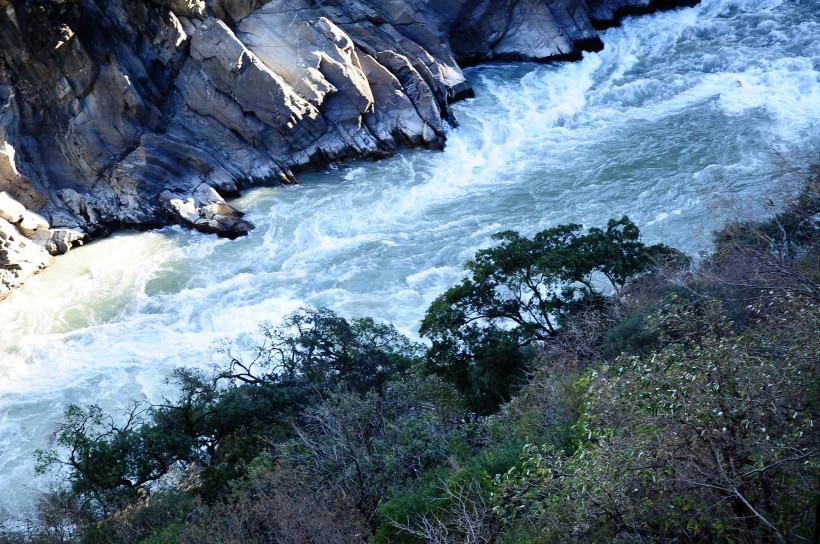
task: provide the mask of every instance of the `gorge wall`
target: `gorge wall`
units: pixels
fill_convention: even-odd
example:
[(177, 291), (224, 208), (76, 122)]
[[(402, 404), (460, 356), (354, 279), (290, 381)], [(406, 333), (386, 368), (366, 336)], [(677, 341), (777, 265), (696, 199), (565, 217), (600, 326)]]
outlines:
[(254, 227), (223, 199), (251, 186), (293, 182), (295, 171), (354, 156), (380, 157), (402, 146), (443, 147), (445, 122), (454, 122), (447, 105), (472, 93), (459, 66), (490, 60), (554, 60), (578, 58), (580, 51), (602, 47), (596, 30), (615, 22), (620, 15), (669, 6), (674, 0), (456, 0), (0, 0), (0, 297), (73, 246), (121, 227), (143, 228), (177, 223), (226, 237), (241, 236)]

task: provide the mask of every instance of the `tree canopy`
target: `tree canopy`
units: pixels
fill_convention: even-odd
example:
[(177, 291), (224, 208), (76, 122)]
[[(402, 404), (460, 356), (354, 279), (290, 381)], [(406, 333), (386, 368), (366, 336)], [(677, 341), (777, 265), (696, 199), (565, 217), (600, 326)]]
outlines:
[(64, 459), (57, 450), (38, 451), (38, 470), (42, 472), (56, 465), (66, 466), (73, 491), (90, 497), (98, 508), (107, 513), (134, 499), (140, 491), (175, 471), (196, 467), (200, 470), (201, 490), (205, 497), (216, 495), (226, 482), (241, 475), (244, 464), (263, 451), (266, 441), (293, 435), (293, 426), (306, 406), (321, 399), (322, 393), (340, 386), (357, 392), (379, 391), (388, 380), (403, 374), (422, 351), (391, 325), (380, 324), (369, 318), (346, 320), (328, 309), (301, 309), (287, 316), (279, 326), (262, 325), (260, 341), (240, 355), (233, 349), (223, 350), (228, 364), (210, 374), (195, 369), (178, 369), (169, 379), (177, 388), (179, 396), (154, 405), (136, 404), (118, 420), (104, 413), (100, 407), (70, 405), (54, 435), (54, 445), (68, 453)]
[(492, 236), (499, 244), (483, 250), (465, 264), (468, 276), (433, 301), (425, 316), (420, 329), (421, 336), (431, 339), (432, 348), (428, 353), (428, 369), (449, 379), (474, 398), (474, 407), (484, 414), (509, 398), (524, 369), (525, 349), (535, 344), (549, 342), (572, 315), (598, 303), (608, 292), (619, 294), (627, 283), (647, 271), (659, 258), (675, 254), (675, 250), (663, 245), (646, 246), (641, 240), (638, 227), (625, 216), (619, 219), (610, 219), (605, 229), (593, 227), (583, 233), (581, 224), (566, 224), (542, 230), (529, 239), (514, 231), (504, 231)]

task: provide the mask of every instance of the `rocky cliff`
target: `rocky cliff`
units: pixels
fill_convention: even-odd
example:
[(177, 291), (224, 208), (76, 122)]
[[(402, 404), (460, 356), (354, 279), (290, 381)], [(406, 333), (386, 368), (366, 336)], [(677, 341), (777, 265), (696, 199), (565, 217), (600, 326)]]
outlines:
[[(149, 227), (175, 223), (229, 237), (240, 236), (254, 227), (223, 199), (253, 185), (293, 182), (297, 169), (322, 166), (349, 156), (383, 156), (402, 146), (442, 147), (444, 143), (443, 123), (453, 121), (447, 105), (472, 93), (459, 66), (489, 60), (548, 60), (577, 58), (582, 50), (602, 47), (595, 29), (611, 24), (622, 13), (653, 9), (648, 0), (0, 0), (0, 296), (71, 246), (121, 227)], [(671, 0), (655, 0), (665, 8)]]

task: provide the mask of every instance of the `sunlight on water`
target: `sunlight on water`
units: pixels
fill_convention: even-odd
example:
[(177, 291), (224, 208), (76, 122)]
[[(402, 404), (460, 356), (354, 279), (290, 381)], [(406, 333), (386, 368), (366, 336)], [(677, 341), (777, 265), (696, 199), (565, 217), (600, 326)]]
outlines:
[(382, 162), (355, 161), (337, 170), (302, 176), (300, 187), (254, 190), (236, 201), (258, 228), (243, 240), (227, 241), (177, 228), (147, 233), (124, 233), (69, 253), (0, 305), (0, 518), (20, 511), (45, 482), (32, 480), (33, 450), (43, 446), (66, 404), (96, 402), (112, 410), (144, 395), (156, 400), (168, 392), (163, 380), (176, 365), (210, 366), (215, 342), (253, 334), (261, 320), (274, 321), (302, 305), (327, 306), (346, 316), (371, 315), (413, 335), (429, 301), (461, 277), (461, 264), (500, 230), (514, 228), (527, 234), (566, 221), (600, 226), (611, 216), (630, 215), (651, 242), (662, 240), (693, 254), (709, 248), (709, 231), (736, 215), (763, 213), (762, 202), (785, 192), (782, 173), (818, 157), (820, 120), (820, 24), (816, 2), (707, 0), (699, 7), (632, 19), (604, 34), (605, 49), (576, 63), (552, 65), (499, 64), (469, 70), (478, 97), (454, 106), (461, 127), (451, 131), (445, 152), (409, 151)]

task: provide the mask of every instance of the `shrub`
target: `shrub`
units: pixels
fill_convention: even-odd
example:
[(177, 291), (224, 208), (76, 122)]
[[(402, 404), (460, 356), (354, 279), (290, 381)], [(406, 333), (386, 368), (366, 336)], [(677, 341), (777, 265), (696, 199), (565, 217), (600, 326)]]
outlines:
[(323, 402), (306, 410), (302, 423), (297, 429), (298, 439), (288, 445), (283, 454), (290, 464), (308, 480), (319, 482), (349, 499), (369, 521), (374, 518), (380, 503), (401, 487), (444, 462), (461, 442), (465, 427), (460, 416), (463, 410), (451, 388), (434, 377), (411, 376), (405, 380), (388, 384), (383, 395), (341, 391), (329, 394)]
[(569, 457), (551, 446), (526, 449), (522, 465), (505, 477), (505, 518), (524, 524), (540, 524), (559, 541), (610, 541), (618, 535), (653, 535), (661, 539), (706, 542), (761, 542), (811, 538), (815, 503), (818, 487), (815, 475), (820, 461), (820, 442), (812, 427), (819, 414), (817, 363), (820, 352), (815, 326), (820, 320), (820, 307), (810, 299), (790, 297), (782, 314), (770, 316), (738, 335), (725, 322), (704, 331), (701, 316), (687, 308), (673, 308), (672, 317), (679, 332), (691, 321), (693, 334), (683, 341), (666, 344), (660, 351), (646, 357), (622, 356), (612, 364), (590, 372), (578, 385), (586, 391), (583, 413), (577, 425), (584, 439)]
[(433, 342), (427, 357), (427, 371), (446, 377), (471, 399), (471, 407), (480, 414), (490, 413), (510, 398), (522, 381), (526, 368), (525, 348), (552, 341), (558, 334), (559, 326), (581, 311), (600, 305), (603, 300), (603, 290), (594, 286), (602, 277), (616, 294), (621, 292), (628, 282), (649, 270), (657, 258), (676, 253), (662, 244), (648, 247), (641, 242), (638, 228), (626, 216), (618, 220), (611, 219), (605, 229), (591, 228), (583, 235), (578, 224), (561, 225), (539, 232), (530, 240), (510, 230), (493, 236), (501, 244), (478, 252), (475, 258), (465, 265), (470, 275), (435, 300), (428, 309), (419, 332)]
[(393, 326), (376, 324), (371, 318), (348, 321), (328, 310), (302, 309), (288, 316), (279, 327), (263, 326), (261, 341), (244, 357), (234, 356), (230, 348), (222, 352), (229, 358), (227, 368), (210, 375), (189, 369), (177, 369), (170, 379), (178, 388), (178, 398), (150, 406), (137, 403), (118, 420), (105, 414), (98, 406), (69, 406), (54, 436), (54, 444), (68, 453), (66, 459), (54, 450), (38, 451), (38, 471), (64, 467), (72, 492), (93, 504), (98, 516), (107, 516), (136, 501), (142, 491), (151, 489), (170, 475), (197, 467), (198, 493), (210, 501), (219, 498), (228, 482), (242, 475), (246, 463), (261, 453), (269, 440), (291, 438), (294, 424), (305, 407), (320, 400), (323, 392), (342, 385), (356, 391), (379, 391), (389, 379), (400, 375), (412, 365), (420, 349), (396, 331)]

